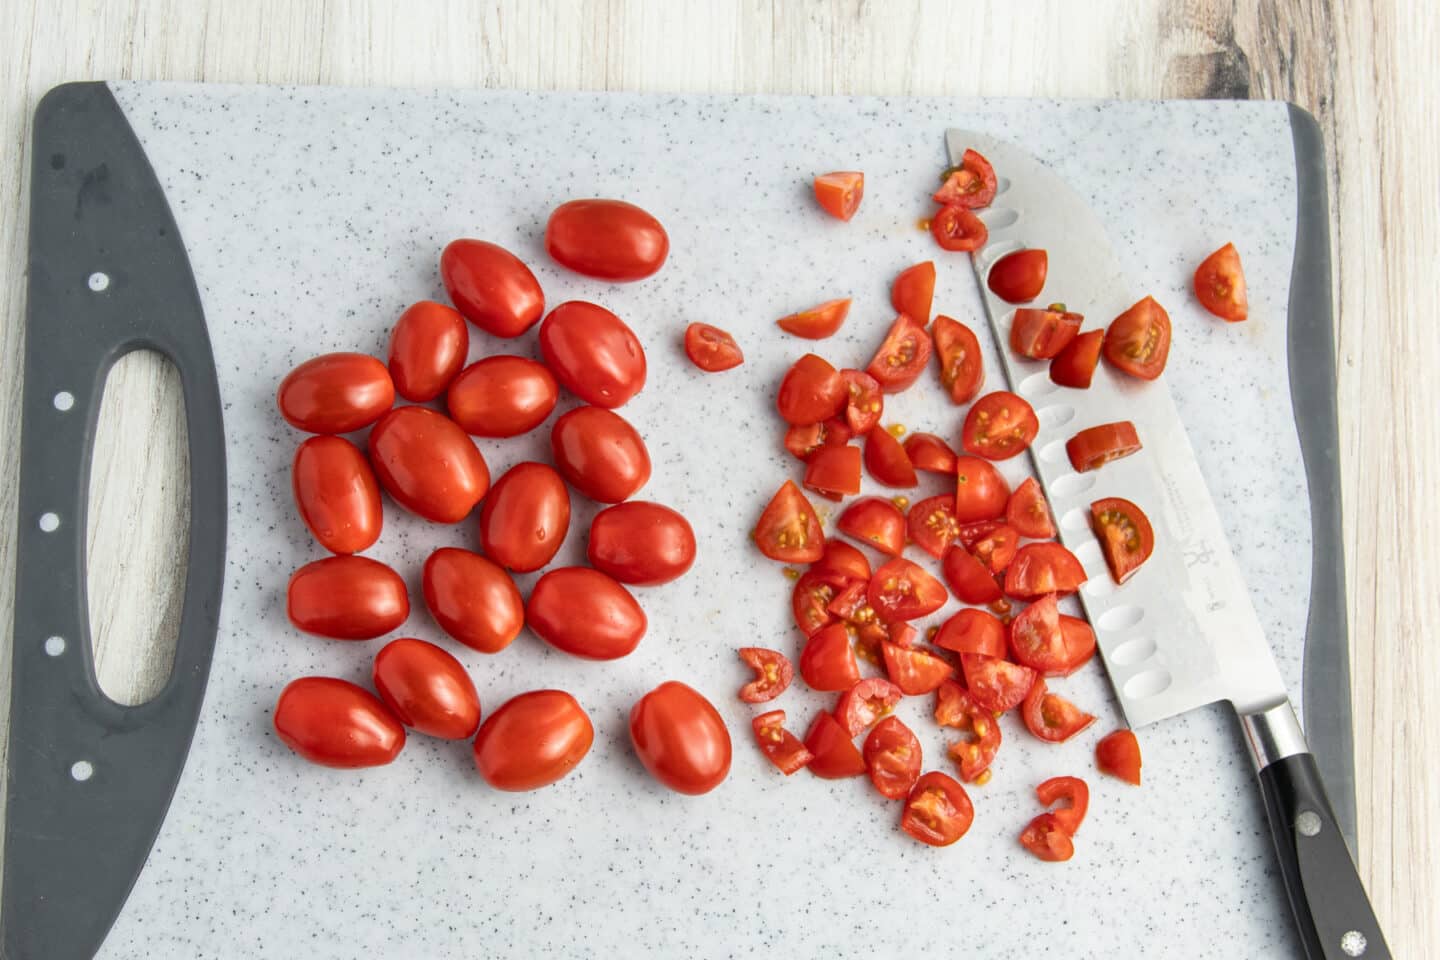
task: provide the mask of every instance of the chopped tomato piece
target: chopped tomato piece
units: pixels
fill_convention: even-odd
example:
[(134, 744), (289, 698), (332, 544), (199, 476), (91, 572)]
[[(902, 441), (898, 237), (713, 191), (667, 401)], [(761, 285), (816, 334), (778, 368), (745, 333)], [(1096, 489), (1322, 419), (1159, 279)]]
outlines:
[(977, 540), (970, 551), (975, 558), (983, 563), (990, 573), (997, 575), (1003, 573), (1012, 561), (1017, 551), (1019, 538), (1018, 532), (1007, 524), (1000, 524), (994, 530)]
[(906, 696), (923, 695), (934, 691), (939, 685), (954, 674), (954, 668), (942, 658), (922, 650), (905, 648), (889, 642), (881, 645), (887, 674)]
[(1074, 847), (1070, 834), (1066, 831), (1055, 814), (1043, 813), (1034, 818), (1021, 833), (1020, 842), (1024, 847), (1041, 860), (1053, 862), (1067, 861), (1073, 857)]
[(1068, 805), (1050, 811), (1062, 828), (1073, 837), (1077, 832), (1087, 813), (1089, 797), (1088, 785), (1082, 779), (1069, 776), (1061, 776), (1048, 779), (1037, 786), (1036, 791), (1037, 797), (1043, 806), (1051, 807), (1059, 801)]
[(940, 382), (953, 402), (958, 405), (968, 403), (978, 394), (984, 379), (983, 363), (978, 339), (972, 330), (963, 323), (942, 315), (937, 315), (932, 331), (935, 351), (939, 361)]
[(811, 753), (800, 740), (783, 727), (786, 715), (784, 710), (775, 710), (756, 716), (752, 721), (752, 729), (757, 741), (767, 758), (783, 773), (788, 776), (809, 764), (812, 758)]
[(804, 480), (805, 487), (823, 494), (854, 495), (861, 491), (861, 452), (858, 447), (845, 445), (825, 447), (814, 453), (808, 460)]
[(808, 686), (816, 690), (827, 691), (849, 690), (860, 678), (858, 665), (850, 643), (848, 631), (843, 623), (831, 623), (809, 637), (802, 651), (799, 663), (800, 674)]
[(862, 552), (850, 545), (839, 540), (827, 541), (822, 557), (811, 565), (811, 571), (816, 573), (829, 572), (853, 579), (868, 580), (871, 574), (869, 561)]
[(967, 252), (977, 250), (988, 241), (988, 229), (983, 221), (968, 209), (958, 204), (950, 204), (941, 208), (929, 222), (932, 235), (940, 247), (948, 251)]
[(948, 598), (945, 585), (914, 563), (904, 558), (896, 557), (877, 569), (869, 582), (868, 595), (870, 605), (881, 619), (887, 622), (898, 620), (910, 620), (925, 616), (941, 608)]
[(1024, 480), (1009, 499), (1006, 510), (1006, 522), (1017, 530), (1018, 534), (1031, 539), (1051, 539), (1057, 534), (1046, 502), (1039, 484), (1032, 476)]
[(874, 548), (893, 557), (898, 557), (903, 550), (905, 538), (905, 517), (891, 501), (878, 497), (864, 497), (851, 503), (840, 516), (836, 526), (839, 531), (863, 544)]
[(908, 436), (904, 443), (905, 450), (916, 470), (944, 474), (954, 474), (956, 467), (956, 454), (943, 439), (931, 433), (915, 433)]
[(1020, 548), (1006, 572), (1004, 593), (1012, 598), (1031, 600), (1049, 593), (1067, 595), (1075, 592), (1086, 581), (1086, 574), (1078, 559), (1060, 543), (1030, 543)]
[(789, 685), (793, 676), (793, 668), (788, 658), (776, 651), (764, 648), (746, 647), (739, 650), (740, 658), (755, 671), (755, 678), (741, 689), (739, 696), (742, 701), (750, 703), (768, 702), (779, 696)]
[(813, 185), (815, 196), (821, 207), (832, 216), (845, 221), (850, 220), (858, 209), (863, 197), (864, 187), (864, 176), (862, 172), (838, 171), (815, 176)]
[(947, 846), (959, 840), (969, 830), (974, 818), (973, 805), (963, 787), (951, 777), (938, 771), (932, 771), (921, 776), (912, 789), (906, 801), (901, 822), (902, 829), (916, 839), (933, 846)]
[(684, 349), (687, 356), (696, 367), (707, 372), (718, 372), (731, 369), (743, 363), (743, 353), (731, 334), (717, 327), (702, 323), (690, 323), (686, 329), (684, 336)]
[(819, 521), (812, 506), (794, 482), (787, 480), (780, 488), (762, 513), (754, 533), (754, 540), (763, 554), (772, 559), (787, 563), (810, 563), (822, 557), (825, 540)]
[(1057, 743), (1066, 741), (1092, 724), (1097, 718), (1081, 710), (1068, 700), (1056, 694), (1048, 692), (1044, 678), (1037, 678), (1025, 698), (1021, 713), (1027, 729), (1039, 739)]
[(1198, 299), (1210, 313), (1229, 322), (1246, 321), (1248, 314), (1248, 302), (1245, 278), (1238, 252), (1232, 243), (1228, 243), (1204, 260), (1196, 271), (1194, 278), (1194, 288)]
[(872, 782), (880, 793), (888, 799), (901, 799), (906, 797), (919, 776), (922, 763), (921, 745), (914, 733), (898, 718), (892, 715), (881, 720), (869, 734), (864, 743), (863, 757)]
[(787, 372), (782, 380), (777, 395), (777, 410), (786, 422), (793, 425), (807, 425), (822, 421), (840, 412), (846, 402), (846, 390), (839, 372), (821, 357), (811, 352), (801, 357)]
[(1004, 524), (1004, 520), (982, 520), (960, 524), (956, 541), (968, 550), (973, 549), (976, 543)]
[(1137, 786), (1141, 784), (1141, 755), (1137, 738), (1131, 730), (1118, 730), (1107, 735), (1100, 740), (1096, 748), (1097, 767), (1103, 772)]
[(866, 372), (878, 381), (884, 393), (894, 393), (909, 388), (926, 368), (931, 352), (931, 338), (924, 328), (906, 315), (901, 314), (893, 321), (885, 339), (866, 368)]
[(936, 277), (934, 261), (924, 261), (908, 268), (900, 273), (892, 284), (891, 293), (892, 306), (897, 312), (908, 316), (922, 327), (929, 323)]
[(1069, 675), (1090, 660), (1094, 653), (1096, 645), (1095, 633), (1086, 621), (1070, 616), (1061, 614), (1059, 620), (1066, 651), (1066, 664), (1064, 669), (1055, 675), (1060, 676)]
[(955, 514), (958, 521), (963, 524), (986, 520), (992, 520), (1003, 516), (1011, 492), (1008, 484), (995, 467), (985, 459), (969, 455), (957, 457), (956, 472), (957, 480)]
[(804, 747), (813, 755), (808, 765), (813, 774), (828, 779), (838, 779), (860, 775), (866, 772), (866, 766), (860, 751), (853, 742), (853, 735), (848, 734), (836, 719), (828, 713), (820, 713), (813, 722), (804, 740)]
[(918, 648), (918, 630), (908, 622), (902, 621), (896, 621), (887, 625), (888, 642), (902, 649), (909, 650)]
[(828, 301), (804, 311), (782, 317), (776, 324), (786, 332), (796, 336), (808, 339), (821, 339), (829, 337), (839, 330), (847, 316), (851, 303), (849, 298)]
[(873, 478), (883, 485), (895, 488), (914, 488), (918, 483), (916, 472), (900, 442), (887, 430), (877, 427), (867, 433), (864, 445), (864, 466)]
[(987, 280), (990, 290), (997, 296), (1009, 303), (1028, 302), (1038, 297), (1044, 285), (1048, 270), (1048, 256), (1046, 250), (1030, 248), (1017, 251), (1001, 257), (991, 268)]
[(831, 571), (812, 570), (801, 575), (796, 582), (792, 597), (792, 610), (797, 625), (808, 637), (834, 621), (834, 617), (826, 609), (834, 597), (846, 587), (851, 578)]
[(844, 446), (851, 438), (852, 434), (844, 421), (833, 418), (822, 422), (805, 425), (790, 426), (785, 435), (784, 443), (787, 451), (802, 461), (806, 461), (818, 450), (827, 446)]
[(989, 656), (968, 653), (961, 655), (962, 669), (970, 694), (980, 706), (995, 713), (1003, 713), (1021, 704), (1038, 680), (1035, 671), (1027, 667)]
[(942, 574), (951, 591), (962, 602), (972, 604), (986, 604), (1001, 599), (1002, 591), (995, 578), (982, 563), (960, 545), (955, 544), (946, 552), (942, 561)]
[(1118, 583), (1123, 583), (1150, 557), (1154, 547), (1154, 534), (1148, 518), (1136, 504), (1122, 498), (1107, 498), (1091, 503), (1092, 527), (1100, 543), (1113, 578)]
[(960, 653), (976, 653), (1003, 659), (1006, 655), (1006, 630), (1004, 624), (995, 616), (981, 609), (967, 608), (961, 610), (942, 624), (934, 640), (937, 646)]
[(997, 180), (991, 164), (978, 152), (966, 149), (959, 166), (947, 170), (943, 176), (942, 186), (931, 198), (940, 205), (954, 204), (973, 209), (983, 208), (992, 202), (997, 190)]
[(869, 605), (867, 597), (867, 581), (853, 581), (833, 599), (827, 609), (834, 617), (856, 626), (874, 621), (877, 617), (874, 611)]
[(1001, 744), (1001, 729), (993, 714), (980, 706), (967, 690), (954, 681), (945, 681), (937, 691), (937, 703), (934, 715), (938, 724), (968, 732), (973, 736), (950, 744), (948, 754), (957, 764), (963, 781), (974, 782), (990, 767)]
[(854, 737), (891, 712), (902, 696), (900, 689), (892, 682), (883, 678), (873, 677), (858, 681), (842, 694), (837, 704), (835, 717), (848, 736)]
[(1010, 346), (1015, 352), (1032, 359), (1049, 359), (1058, 355), (1077, 335), (1084, 319), (1082, 314), (1065, 311), (1061, 304), (1055, 304), (1046, 309), (1024, 308), (1016, 309), (1010, 333)]
[(869, 374), (858, 370), (846, 369), (841, 371), (841, 378), (846, 390), (845, 422), (853, 436), (862, 436), (873, 430), (879, 422), (883, 411), (883, 395), (879, 383)]
[(1047, 594), (1025, 608), (1009, 625), (1009, 639), (1016, 660), (1044, 675), (1063, 675), (1069, 673), (1069, 652), (1061, 626), (1055, 594)]
[(1103, 354), (1106, 360), (1118, 369), (1132, 376), (1147, 380), (1155, 380), (1163, 372), (1168, 356), (1171, 338), (1171, 322), (1164, 308), (1151, 297), (1147, 296), (1117, 317), (1107, 329), (1103, 343)]
[(1006, 391), (996, 391), (982, 397), (972, 406), (965, 419), (962, 434), (962, 445), (967, 452), (994, 461), (1009, 459), (1025, 450), (1038, 433), (1039, 425), (1035, 412), (1029, 403), (1017, 395)]
[(1104, 335), (1104, 330), (1094, 330), (1078, 334), (1055, 356), (1050, 365), (1049, 372), (1050, 379), (1058, 385), (1088, 390), (1099, 361)]
[(1066, 442), (1066, 451), (1072, 466), (1078, 473), (1097, 469), (1105, 464), (1130, 455), (1142, 448), (1133, 424), (1128, 420), (1088, 428), (1080, 431)]
[(955, 517), (953, 496), (939, 495), (912, 503), (907, 515), (907, 532), (910, 540), (936, 558), (941, 558), (959, 533), (959, 524)]
[(851, 625), (854, 630), (853, 643), (857, 657), (878, 667), (883, 666), (882, 644), (889, 641), (889, 625), (877, 617), (865, 622)]

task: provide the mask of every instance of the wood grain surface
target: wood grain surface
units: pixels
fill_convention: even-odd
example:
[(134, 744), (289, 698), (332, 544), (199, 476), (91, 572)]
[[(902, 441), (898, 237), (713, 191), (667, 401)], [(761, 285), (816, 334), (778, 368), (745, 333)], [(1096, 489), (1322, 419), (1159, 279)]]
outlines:
[[(102, 2), (98, 0), (0, 0), (0, 109), (5, 147), (0, 162), (0, 654), (0, 726), (8, 715), (29, 157), (26, 126), (38, 98), (55, 83), (85, 78), (603, 90), (1083, 97), (1248, 97), (1293, 99), (1319, 116), (1329, 153), (1336, 275), (1341, 445), (1355, 706), (1361, 867), (1396, 957), (1423, 957), (1440, 941), (1440, 826), (1440, 643), (1426, 635), (1440, 623), (1440, 522), (1429, 498), (1440, 490), (1440, 335), (1433, 317), (1440, 296), (1440, 127), (1437, 105), (1440, 11), (1421, 0), (1129, 3), (1020, 0), (1004, 3), (741, 0), (737, 2), (359, 2), (332, 0)], [(183, 551), (186, 481), (178, 382), (167, 366), (143, 354), (122, 362), (105, 392), (91, 486), (89, 599), (101, 682), (118, 700), (141, 702), (162, 684), (179, 607), (174, 558)]]

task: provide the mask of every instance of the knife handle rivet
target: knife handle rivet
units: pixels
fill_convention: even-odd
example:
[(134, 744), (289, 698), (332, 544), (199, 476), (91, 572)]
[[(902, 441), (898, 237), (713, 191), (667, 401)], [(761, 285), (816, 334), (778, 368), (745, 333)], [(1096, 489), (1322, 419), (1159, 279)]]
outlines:
[(60, 524), (60, 519), (57, 514), (50, 512), (45, 512), (39, 518), (38, 524), (40, 529), (44, 532), (48, 533), (57, 530)]
[(1354, 957), (1362, 956), (1366, 951), (1368, 945), (1366, 937), (1360, 931), (1352, 930), (1342, 935), (1340, 942), (1340, 948), (1347, 956)]
[(88, 780), (93, 776), (94, 768), (90, 762), (85, 760), (80, 760), (72, 764), (70, 768), (70, 774), (73, 779), (78, 782), (83, 782)]
[(63, 637), (56, 635), (52, 635), (45, 640), (44, 645), (44, 650), (47, 655), (51, 657), (57, 657), (63, 654), (66, 648), (66, 642)]
[(110, 277), (105, 272), (97, 271), (87, 277), (87, 284), (90, 290), (94, 292), (104, 292), (110, 286)]
[(1295, 823), (1296, 828), (1304, 837), (1313, 837), (1318, 835), (1322, 828), (1322, 820), (1316, 812), (1309, 810), (1304, 810), (1297, 815)]
[(73, 408), (75, 401), (74, 395), (67, 391), (58, 391), (53, 398), (53, 404), (56, 410), (63, 412), (67, 412)]

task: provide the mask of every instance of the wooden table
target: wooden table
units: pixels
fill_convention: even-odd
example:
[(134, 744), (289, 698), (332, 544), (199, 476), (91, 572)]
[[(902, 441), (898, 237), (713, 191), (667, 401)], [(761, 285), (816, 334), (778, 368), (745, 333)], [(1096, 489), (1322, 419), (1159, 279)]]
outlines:
[[(1434, 318), (1440, 295), (1440, 148), (1435, 51), (1440, 48), (1440, 11), (1419, 0), (1266, 2), (1117, 3), (1028, 0), (992, 5), (952, 2), (678, 2), (352, 2), (345, 0), (86, 2), (75, 0), (0, 0), (0, 91), (6, 148), (0, 167), (0, 605), (0, 721), (7, 716), (24, 294), (30, 114), (43, 91), (65, 80), (134, 78), (208, 81), (662, 91), (1102, 97), (1258, 97), (1292, 99), (1318, 114), (1328, 143), (1337, 280), (1340, 419), (1356, 728), (1361, 867), (1396, 957), (1425, 957), (1440, 939), (1440, 720), (1440, 641), (1430, 635), (1440, 621), (1440, 520), (1431, 499), (1440, 489), (1440, 334)], [(177, 377), (148, 354), (122, 360), (107, 386), (94, 458), (90, 522), (90, 608), (101, 684), (119, 701), (142, 702), (164, 683), (182, 589), (170, 568), (185, 535), (185, 456)]]

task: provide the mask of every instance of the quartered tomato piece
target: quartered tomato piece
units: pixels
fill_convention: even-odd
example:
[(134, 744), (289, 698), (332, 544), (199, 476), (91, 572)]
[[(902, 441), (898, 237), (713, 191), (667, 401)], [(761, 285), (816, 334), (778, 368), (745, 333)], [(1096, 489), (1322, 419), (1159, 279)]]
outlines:
[(1062, 828), (1073, 837), (1077, 832), (1088, 810), (1089, 793), (1088, 786), (1082, 779), (1068, 776), (1061, 776), (1048, 779), (1037, 786), (1036, 791), (1037, 797), (1043, 806), (1050, 807), (1057, 803), (1065, 803), (1066, 806), (1049, 811)]
[(1076, 591), (1087, 579), (1080, 561), (1060, 543), (1029, 543), (1020, 548), (1006, 572), (1004, 591), (1007, 596), (1018, 599), (1032, 600), (1049, 593), (1067, 595)]
[(1021, 714), (1027, 729), (1039, 739), (1057, 743), (1066, 741), (1092, 724), (1097, 718), (1081, 710), (1068, 700), (1056, 694), (1048, 692), (1044, 678), (1037, 678), (1024, 699)]
[(789, 453), (806, 462), (817, 450), (831, 446), (843, 446), (851, 439), (852, 433), (845, 421), (838, 418), (832, 418), (818, 423), (790, 426), (785, 435), (784, 443)]
[(812, 570), (801, 575), (796, 582), (792, 597), (792, 610), (796, 624), (808, 637), (836, 619), (827, 610), (829, 604), (849, 583), (849, 577), (830, 571)]
[(764, 648), (746, 647), (739, 650), (740, 658), (755, 671), (755, 679), (745, 685), (740, 691), (739, 696), (742, 701), (749, 703), (767, 702), (779, 696), (789, 685), (793, 676), (793, 668), (788, 658), (776, 651)]
[(1232, 243), (1228, 243), (1204, 260), (1195, 273), (1194, 284), (1195, 293), (1203, 306), (1212, 314), (1229, 322), (1246, 321), (1248, 314), (1248, 303), (1245, 279), (1238, 252)]
[(894, 683), (882, 678), (873, 677), (858, 681), (839, 697), (835, 713), (835, 717), (849, 737), (854, 737), (874, 724), (878, 719), (889, 714), (901, 698), (902, 692)]
[(821, 629), (810, 637), (803, 648), (799, 663), (800, 675), (811, 688), (823, 691), (847, 691), (859, 681), (860, 675), (855, 656), (850, 644), (849, 633), (843, 623), (831, 623)]
[(881, 720), (867, 737), (864, 743), (863, 757), (871, 780), (879, 792), (888, 799), (901, 799), (906, 797), (919, 776), (922, 762), (921, 746), (915, 734), (896, 716), (888, 716)]
[(943, 439), (931, 433), (916, 433), (908, 435), (903, 445), (907, 454), (916, 470), (944, 474), (954, 474), (956, 467), (956, 454)]
[(863, 544), (874, 548), (893, 557), (898, 557), (903, 550), (905, 538), (905, 519), (893, 502), (879, 497), (864, 497), (852, 503), (840, 516), (836, 526), (839, 531)]
[(804, 747), (813, 755), (808, 765), (811, 772), (825, 779), (839, 779), (866, 773), (866, 766), (860, 751), (853, 742), (853, 738), (835, 718), (827, 713), (821, 713), (813, 722), (805, 738)]
[(1171, 338), (1171, 321), (1163, 307), (1151, 297), (1147, 296), (1117, 317), (1106, 330), (1103, 345), (1103, 354), (1106, 360), (1118, 369), (1132, 376), (1147, 380), (1155, 380), (1163, 372), (1168, 356)]
[(902, 271), (892, 284), (891, 293), (892, 306), (897, 312), (908, 316), (922, 327), (929, 323), (936, 277), (934, 261), (924, 261)]
[(874, 610), (869, 606), (867, 595), (867, 581), (856, 581), (849, 583), (830, 603), (827, 609), (831, 615), (845, 622), (856, 626), (874, 621), (876, 617)]
[(1066, 650), (1066, 666), (1058, 675), (1069, 675), (1089, 661), (1093, 655), (1096, 647), (1095, 633), (1088, 623), (1081, 619), (1062, 614), (1059, 619)]
[(1071, 672), (1069, 652), (1062, 629), (1055, 594), (1048, 594), (1026, 607), (1009, 625), (1010, 645), (1018, 662), (1048, 676), (1058, 676)]
[(955, 512), (957, 520), (962, 524), (995, 519), (1003, 516), (1011, 492), (1008, 484), (995, 467), (986, 460), (973, 456), (959, 456), (956, 463), (957, 482)]
[(938, 495), (915, 502), (910, 507), (907, 516), (907, 532), (910, 540), (936, 558), (941, 558), (958, 535), (959, 525), (954, 512), (954, 496)]
[(931, 352), (931, 339), (924, 327), (902, 313), (893, 322), (882, 344), (866, 368), (866, 372), (878, 381), (884, 393), (894, 393), (909, 388), (926, 368)]
[(778, 412), (787, 423), (794, 425), (805, 425), (820, 422), (840, 412), (846, 403), (846, 390), (839, 372), (823, 358), (811, 353), (803, 356), (787, 371), (779, 387), (776, 403)]
[(743, 353), (731, 334), (715, 326), (698, 322), (687, 325), (683, 343), (685, 354), (695, 366), (705, 372), (718, 372), (731, 369), (743, 364)]
[(975, 542), (970, 551), (975, 558), (985, 565), (989, 573), (997, 575), (1003, 573), (1015, 556), (1018, 547), (1019, 535), (1015, 529), (1007, 524), (1001, 524)]
[(959, 544), (954, 544), (945, 554), (942, 561), (942, 574), (950, 589), (961, 602), (972, 604), (986, 604), (1000, 600), (1002, 596), (1001, 586), (985, 566)]
[(1148, 518), (1136, 504), (1121, 498), (1107, 498), (1091, 503), (1092, 526), (1104, 552), (1107, 564), (1116, 583), (1123, 583), (1150, 557), (1154, 547), (1154, 534)]
[(1049, 359), (1058, 355), (1077, 335), (1083, 322), (1083, 315), (1063, 310), (1063, 304), (1053, 304), (1046, 309), (1024, 308), (1016, 310), (1010, 333), (1010, 346), (1015, 352), (1032, 359)]
[(1004, 524), (1004, 520), (983, 520), (960, 524), (956, 542), (964, 546), (966, 550), (973, 549), (976, 543)]
[(1028, 477), (1014, 492), (1006, 505), (1006, 522), (1022, 536), (1032, 539), (1051, 539), (1057, 534), (1049, 510), (1039, 484), (1033, 477)]
[(812, 564), (810, 570), (815, 573), (832, 573), (844, 577), (860, 580), (868, 580), (871, 574), (871, 568), (868, 560), (863, 553), (851, 545), (838, 540), (827, 541), (822, 558)]
[(762, 513), (753, 535), (756, 544), (765, 556), (784, 563), (809, 563), (821, 558), (825, 541), (821, 526), (812, 506), (792, 480), (787, 480), (777, 492)]
[(895, 488), (914, 488), (918, 483), (916, 473), (902, 445), (888, 430), (877, 427), (866, 433), (863, 458), (865, 467), (872, 477), (883, 485)]
[(1096, 759), (1098, 768), (1103, 772), (1137, 786), (1141, 784), (1141, 756), (1137, 738), (1131, 730), (1119, 730), (1107, 735), (1100, 740), (1096, 748)]
[(998, 618), (986, 611), (973, 608), (964, 608), (942, 624), (934, 640), (937, 646), (960, 653), (976, 653), (1003, 659), (1006, 655), (1006, 627)]
[(852, 495), (860, 492), (861, 482), (861, 450), (857, 447), (846, 445), (824, 447), (808, 458), (804, 486), (834, 500), (839, 500), (845, 495)]
[(1091, 384), (1095, 369), (1098, 364), (1105, 331), (1094, 330), (1076, 335), (1051, 361), (1049, 372), (1050, 380), (1059, 385), (1087, 390)]
[(879, 382), (864, 371), (846, 369), (841, 371), (841, 377), (846, 393), (846, 402), (844, 411), (845, 421), (853, 436), (865, 435), (877, 426), (883, 411), (883, 396)]
[(1041, 860), (1052, 862), (1067, 861), (1073, 857), (1074, 851), (1073, 841), (1055, 814), (1043, 813), (1034, 818), (1022, 832), (1019, 839), (1024, 847)]
[(969, 830), (974, 818), (973, 805), (963, 787), (951, 777), (938, 771), (932, 771), (919, 778), (906, 801), (901, 822), (902, 829), (916, 839), (932, 846), (947, 846), (957, 841)]
[(932, 330), (935, 351), (938, 357), (940, 382), (953, 402), (958, 405), (970, 402), (978, 393), (984, 378), (983, 364), (978, 339), (972, 330), (963, 323), (942, 315), (937, 315)]
[(941, 208), (930, 221), (930, 229), (933, 237), (943, 250), (958, 252), (969, 252), (981, 248), (988, 240), (988, 229), (983, 221), (968, 209), (958, 204), (950, 204)]
[(962, 780), (973, 783), (990, 767), (1001, 744), (1001, 733), (999, 725), (993, 714), (983, 709), (965, 689), (953, 681), (947, 681), (937, 690), (937, 703), (934, 715), (938, 724), (970, 732), (970, 737), (950, 744), (948, 751), (950, 757), (957, 763)]
[(952, 205), (975, 209), (982, 208), (992, 202), (997, 190), (997, 180), (991, 164), (978, 152), (966, 149), (959, 166), (948, 170), (944, 173), (942, 187), (931, 197), (937, 204)]
[(776, 324), (783, 330), (793, 335), (808, 339), (821, 339), (829, 337), (839, 330), (847, 316), (851, 303), (849, 297), (825, 302), (809, 309), (779, 319)]
[(906, 696), (922, 695), (932, 692), (943, 682), (954, 675), (954, 669), (949, 663), (937, 656), (919, 649), (911, 649), (887, 642), (882, 645), (884, 661), (887, 674)]
[(1004, 460), (1023, 452), (1038, 433), (1039, 425), (1034, 410), (1027, 401), (1008, 391), (997, 391), (980, 398), (972, 407), (966, 417), (962, 433), (962, 445), (967, 452), (991, 460)]
[(990, 290), (1008, 303), (1018, 303), (1030, 301), (1038, 297), (1044, 285), (1048, 270), (1048, 256), (1045, 250), (1032, 248), (1017, 251), (1001, 257), (990, 270), (987, 281)]
[(908, 622), (896, 621), (886, 625), (889, 643), (905, 650), (918, 649), (918, 630)]
[(862, 172), (837, 171), (816, 176), (813, 185), (815, 196), (821, 207), (830, 215), (845, 221), (850, 220), (857, 210), (863, 197), (864, 185), (864, 176)]
[(1096, 469), (1107, 463), (1133, 454), (1142, 448), (1134, 426), (1129, 420), (1096, 426), (1081, 430), (1066, 442), (1066, 451), (1072, 466), (1078, 473)]
[(970, 694), (981, 707), (994, 713), (1003, 713), (1021, 704), (1036, 683), (1041, 683), (1033, 669), (997, 658), (968, 653), (961, 655), (962, 669)]
[(788, 776), (809, 764), (811, 760), (811, 753), (800, 740), (784, 728), (786, 715), (784, 710), (775, 710), (756, 716), (752, 721), (752, 729), (757, 741), (767, 758), (783, 773)]
[(909, 560), (898, 557), (889, 561), (877, 569), (869, 582), (868, 597), (871, 606), (879, 617), (886, 622), (897, 620), (911, 620), (928, 615), (942, 607), (948, 598), (944, 584)]

